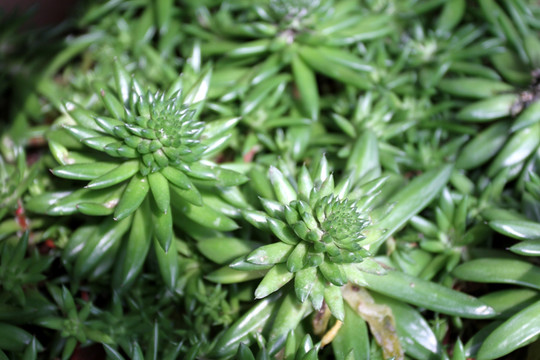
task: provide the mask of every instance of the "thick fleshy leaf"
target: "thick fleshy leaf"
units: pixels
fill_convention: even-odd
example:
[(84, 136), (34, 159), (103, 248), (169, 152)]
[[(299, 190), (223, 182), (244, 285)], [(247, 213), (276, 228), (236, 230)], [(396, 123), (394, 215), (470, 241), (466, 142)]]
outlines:
[(334, 79), (354, 86), (363, 90), (367, 90), (372, 86), (369, 78), (357, 70), (370, 71), (372, 66), (364, 66), (365, 63), (360, 59), (342, 50), (336, 50), (326, 47), (314, 47), (304, 46), (299, 49), (299, 54), (303, 61), (310, 67), (317, 72)]
[(255, 358), (253, 354), (249, 348), (244, 343), (240, 343), (238, 351), (236, 355), (236, 359), (241, 360), (255, 360)]
[(457, 26), (462, 19), (466, 11), (466, 0), (450, 0), (443, 5), (443, 9), (440, 15), (437, 20), (436, 27), (437, 31), (441, 32), (446, 33), (450, 32), (453, 28)]
[(311, 119), (316, 121), (318, 119), (319, 109), (319, 93), (316, 78), (313, 72), (300, 57), (294, 56), (291, 63), (295, 83), (298, 89), (301, 104), (304, 115)]
[(170, 182), (169, 187), (172, 205), (175, 206), (177, 199), (181, 199), (181, 202), (186, 202), (191, 204), (195, 206), (201, 206), (203, 203), (202, 195), (195, 186), (192, 187), (188, 190), (183, 189), (176, 186), (171, 183)]
[(457, 277), (464, 280), (470, 281), (490, 283), (497, 283), (516, 284), (525, 286), (540, 290), (540, 267), (524, 261), (512, 259), (498, 258), (485, 258), (472, 260), (460, 265), (454, 269), (453, 274)]
[(513, 134), (496, 156), (488, 170), (488, 176), (494, 176), (501, 170), (517, 164), (523, 161), (537, 149), (540, 143), (540, 122), (534, 125), (523, 129)]
[(115, 205), (118, 201), (110, 203), (102, 204), (103, 203), (84, 202), (78, 203), (76, 206), (77, 210), (82, 214), (92, 216), (107, 216), (113, 214)]
[(162, 175), (166, 177), (171, 183), (182, 189), (187, 190), (191, 189), (193, 185), (191, 181), (186, 174), (179, 170), (175, 168), (169, 166), (162, 169), (161, 171)]
[(249, 180), (247, 176), (241, 173), (222, 167), (216, 167), (215, 171), (217, 180), (217, 184), (221, 186), (237, 186), (242, 184)]
[(287, 267), (290, 272), (296, 272), (304, 268), (306, 263), (306, 258), (308, 247), (305, 242), (301, 242), (295, 246), (293, 250), (289, 255), (287, 259)]
[(368, 289), (375, 291), (392, 298), (429, 309), (438, 312), (446, 314), (468, 318), (489, 318), (495, 315), (495, 311), (490, 307), (479, 300), (473, 297), (432, 282), (427, 281), (398, 271), (390, 271), (383, 275), (374, 275), (367, 273), (364, 274)]
[(540, 300), (519, 312), (499, 326), (486, 338), (477, 355), (478, 359), (497, 359), (519, 348), (528, 344), (535, 339), (536, 336), (540, 334)]
[(325, 285), (324, 294), (324, 299), (329, 308), (332, 313), (332, 315), (341, 321), (344, 321), (345, 314), (343, 298), (341, 292), (341, 287), (331, 284)]
[(289, 80), (290, 76), (287, 74), (281, 74), (267, 79), (266, 79), (252, 88), (246, 96), (241, 106), (241, 114), (245, 116), (256, 111), (259, 106), (275, 91), (283, 92), (282, 91)]
[(509, 135), (508, 133), (509, 125), (507, 122), (497, 122), (484, 130), (477, 135), (466, 144), (461, 151), (456, 161), (456, 167), (462, 169), (472, 169), (481, 165), (497, 154), (500, 149), (505, 143)]
[(158, 261), (159, 270), (163, 280), (168, 289), (172, 291), (176, 288), (176, 284), (179, 274), (179, 259), (176, 247), (176, 242), (174, 239), (170, 242), (170, 246), (168, 248), (166, 252), (161, 244), (155, 237), (154, 239), (153, 245), (156, 257)]
[(400, 191), (389, 199), (388, 203), (395, 204), (391, 211), (374, 226), (380, 231), (373, 231), (367, 234), (366, 239), (361, 242), (362, 245), (370, 244), (369, 250), (375, 249), (393, 234), (409, 220), (412, 216), (416, 215), (428, 205), (432, 200), (447, 183), (452, 172), (452, 165), (447, 165), (439, 169), (429, 171), (416, 178), (408, 184)]
[(536, 101), (531, 104), (518, 115), (511, 127), (511, 131), (517, 131), (540, 122), (540, 101)]
[(265, 245), (254, 250), (248, 255), (247, 260), (252, 263), (261, 265), (274, 264), (285, 262), (295, 246), (280, 242), (272, 244)]
[(172, 203), (173, 207), (174, 207), (191, 220), (199, 224), (212, 229), (223, 231), (229, 231), (236, 230), (238, 226), (235, 221), (206, 205), (200, 206), (196, 206), (185, 201), (185, 200), (178, 199)]
[(154, 238), (156, 239), (165, 252), (168, 252), (170, 246), (173, 241), (173, 222), (172, 213), (170, 208), (163, 212), (154, 205), (156, 204), (151, 204), (151, 208), (153, 227)]
[(532, 304), (540, 300), (540, 293), (532, 289), (524, 288), (513, 288), (511, 289), (506, 289), (492, 292), (479, 298), (481, 300), (493, 308), (498, 313), (497, 318), (507, 319), (519, 311)]
[(123, 67), (117, 59), (114, 63), (114, 76), (116, 88), (117, 91), (120, 95), (121, 99), (124, 104), (128, 104), (130, 100), (131, 90), (131, 82), (132, 82), (130, 74)]
[(518, 100), (518, 95), (512, 94), (502, 94), (504, 95), (499, 95), (475, 102), (461, 109), (456, 116), (458, 120), (470, 122), (486, 122), (510, 115), (512, 105)]
[(247, 210), (243, 210), (242, 213), (243, 218), (256, 228), (258, 229), (265, 230), (265, 232), (268, 228), (268, 225), (267, 221), (268, 217), (266, 213), (261, 211)]
[(288, 293), (283, 300), (276, 315), (272, 328), (268, 337), (268, 342), (267, 346), (269, 354), (272, 355), (278, 352), (284, 344), (288, 333), (296, 329), (300, 322), (305, 316), (306, 312), (310, 310), (310, 306), (308, 302), (300, 303), (294, 294)]
[(521, 220), (494, 220), (489, 222), (489, 226), (494, 230), (498, 232), (513, 238), (521, 240), (540, 240), (540, 223), (531, 221)]
[(142, 176), (139, 174), (135, 174), (130, 181), (124, 191), (117, 206), (114, 213), (114, 217), (117, 221), (125, 218), (131, 214), (139, 207), (146, 197), (149, 190), (149, 186), (147, 178)]
[(158, 209), (164, 213), (166, 213), (170, 208), (170, 198), (169, 185), (167, 179), (159, 172), (150, 173), (147, 177), (151, 192)]
[(228, 118), (224, 119), (216, 120), (206, 123), (205, 127), (201, 135), (201, 140), (203, 141), (206, 139), (211, 139), (223, 136), (223, 134), (233, 129), (237, 125), (241, 118), (239, 117)]
[(232, 284), (249, 281), (255, 279), (263, 277), (267, 272), (267, 270), (239, 270), (232, 268), (227, 265), (212, 272), (205, 276), (206, 279), (213, 282), (223, 284)]
[(527, 256), (540, 256), (540, 241), (536, 240), (532, 240), (528, 241), (524, 241), (514, 245), (509, 248), (509, 250), (517, 254)]
[(72, 102), (67, 102), (64, 107), (68, 110), (68, 114), (75, 120), (77, 124), (83, 127), (97, 131), (101, 131), (101, 129), (96, 123), (94, 119), (94, 114), (80, 105)]
[(298, 271), (295, 275), (295, 281), (294, 285), (296, 294), (298, 298), (301, 302), (304, 302), (310, 294), (317, 279), (317, 267), (309, 267)]
[(111, 186), (117, 184), (130, 178), (138, 172), (139, 168), (139, 161), (127, 161), (115, 167), (115, 168), (99, 177), (92, 180), (85, 188), (99, 189)]
[(271, 166), (269, 170), (269, 177), (271, 182), (274, 189), (275, 194), (277, 198), (282, 204), (287, 205), (292, 201), (297, 199), (297, 194), (294, 188), (291, 184), (286, 178), (280, 170), (273, 166)]
[(123, 287), (129, 286), (133, 282), (140, 272), (145, 261), (152, 242), (152, 231), (151, 216), (148, 204), (143, 204), (134, 214), (128, 239), (127, 240), (125, 260), (122, 263), (121, 279), (120, 286)]
[(347, 281), (347, 276), (341, 265), (333, 263), (327, 261), (323, 261), (323, 263), (319, 265), (319, 269), (324, 277), (330, 282), (336, 285), (336, 286), (340, 286), (344, 285)]
[[(95, 268), (109, 260), (114, 259), (114, 254), (110, 254), (109, 250), (118, 246), (122, 237), (129, 229), (132, 219), (128, 216), (119, 221), (116, 221), (110, 218), (106, 219), (85, 243), (75, 262), (74, 271), (75, 276), (80, 279), (86, 276)], [(105, 258), (109, 255), (109, 259)]]
[(295, 245), (300, 241), (296, 234), (292, 231), (291, 227), (282, 221), (277, 219), (267, 218), (267, 222), (268, 226), (273, 233), (278, 238), (283, 242), (287, 244)]
[(324, 294), (326, 283), (325, 279), (322, 276), (318, 270), (316, 273), (315, 281), (313, 282), (313, 286), (310, 294), (309, 295), (310, 300), (315, 310), (319, 310), (322, 308), (324, 301)]
[(289, 272), (285, 264), (278, 264), (271, 268), (262, 280), (255, 291), (255, 298), (258, 299), (263, 298), (276, 291), (282, 287), (287, 283), (293, 278), (294, 274)]
[(263, 328), (272, 315), (277, 304), (278, 295), (276, 295), (260, 301), (231, 325), (219, 339), (213, 348), (210, 355), (219, 358), (233, 355), (237, 348), (239, 343), (245, 343), (253, 333), (259, 329)]
[(82, 140), (82, 142), (86, 145), (91, 148), (99, 151), (103, 151), (107, 146), (111, 145), (111, 144), (120, 146), (123, 145), (117, 138), (109, 136), (98, 136), (96, 137), (89, 137)]
[(125, 360), (125, 358), (116, 350), (110, 345), (106, 344), (103, 344), (104, 349), (108, 357), (109, 357), (113, 360)]
[(112, 163), (100, 162), (96, 162), (91, 164), (76, 164), (60, 166), (53, 169), (50, 171), (55, 175), (64, 178), (68, 179), (81, 180), (92, 180), (105, 174), (117, 167), (119, 165)]
[(101, 127), (103, 131), (112, 136), (118, 136), (118, 132), (123, 130), (118, 130), (117, 127), (124, 128), (125, 124), (124, 122), (113, 118), (100, 116), (95, 116), (94, 118), (96, 123)]
[(202, 254), (209, 259), (218, 264), (227, 264), (240, 256), (247, 254), (259, 245), (255, 242), (233, 237), (215, 237), (198, 241), (197, 247)]
[(0, 348), (7, 351), (11, 351), (22, 352), (27, 345), (32, 341), (32, 335), (26, 331), (18, 327), (8, 323), (0, 322)]
[[(94, 130), (91, 130), (85, 127), (79, 126), (64, 126), (64, 129), (72, 136), (78, 140), (82, 141), (86, 139), (92, 138), (96, 138), (102, 135), (102, 133), (100, 133)], [(117, 140), (114, 138), (110, 138), (111, 139), (110, 143)]]
[(366, 286), (367, 284), (363, 276), (363, 271), (359, 269), (356, 263), (351, 263), (353, 264), (344, 264), (343, 263), (342, 268), (346, 276), (348, 281), (356, 285), (361, 286)]
[(354, 144), (346, 165), (346, 169), (352, 172), (358, 180), (371, 170), (380, 168), (379, 158), (379, 154), (377, 138), (373, 132), (368, 130), (363, 132), (359, 139)]
[(437, 86), (443, 91), (455, 96), (480, 99), (492, 97), (504, 92), (508, 92), (513, 90), (512, 86), (503, 82), (484, 78), (470, 77), (464, 78), (442, 79)]
[(102, 83), (95, 83), (94, 86), (95, 91), (99, 94), (99, 96), (107, 110), (114, 118), (119, 119), (123, 119), (125, 115), (125, 110), (123, 106), (118, 99), (114, 96), (112, 91), (106, 85)]

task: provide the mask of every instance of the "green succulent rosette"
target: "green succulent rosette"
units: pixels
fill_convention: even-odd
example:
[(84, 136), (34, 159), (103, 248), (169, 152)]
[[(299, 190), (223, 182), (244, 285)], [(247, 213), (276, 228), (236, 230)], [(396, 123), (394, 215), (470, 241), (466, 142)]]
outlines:
[[(244, 175), (216, 164), (209, 159), (227, 147), (239, 118), (219, 119), (206, 124), (198, 120), (205, 98), (211, 74), (209, 69), (200, 72), (199, 76), (180, 77), (167, 91), (154, 93), (142, 90), (141, 85), (116, 63), (114, 78), (115, 89), (103, 83), (96, 83), (96, 92), (108, 116), (88, 110), (77, 104), (66, 103), (67, 115), (60, 120), (61, 126), (53, 128), (49, 133), (49, 145), (54, 158), (61, 164), (51, 170), (54, 175), (67, 179), (89, 181), (84, 188), (78, 190), (43, 194), (30, 200), (28, 205), (32, 211), (44, 212), (50, 215), (64, 215), (78, 212), (86, 215), (103, 216), (112, 215), (115, 221), (105, 226), (118, 232), (114, 238), (120, 238), (131, 227), (143, 227), (139, 234), (132, 237), (154, 238), (166, 252), (174, 241), (172, 210), (176, 211), (198, 223), (217, 230), (230, 231), (237, 227), (236, 223), (214, 207), (205, 204), (204, 198), (211, 188), (224, 188), (240, 184), (248, 179)], [(140, 239), (141, 243), (148, 244), (147, 240)], [(148, 225), (136, 225), (142, 221)]]
[[(233, 137), (238, 118), (222, 118), (204, 123), (198, 120), (203, 107), (212, 70), (191, 71), (180, 77), (164, 92), (143, 91), (139, 82), (116, 62), (112, 87), (104, 83), (95, 83), (96, 96), (85, 106), (67, 102), (65, 115), (60, 118), (47, 134), (51, 153), (60, 166), (52, 165), (51, 173), (68, 180), (63, 186), (66, 191), (60, 186), (28, 199), (25, 205), (29, 211), (51, 215), (70, 215), (76, 213), (93, 216), (110, 216), (99, 224), (90, 222), (72, 235), (63, 250), (63, 259), (72, 265), (72, 270), (76, 279), (99, 276), (115, 265), (114, 283), (121, 288), (132, 284), (141, 270), (150, 249), (154, 248), (159, 270), (168, 287), (173, 289), (179, 273), (177, 236), (192, 233), (194, 228), (203, 226), (214, 231), (230, 231), (238, 228), (232, 217), (225, 193), (248, 179), (243, 174), (215, 163), (211, 159), (226, 148)], [(84, 187), (73, 189), (73, 180), (88, 181)], [(182, 231), (177, 235), (173, 229), (175, 225)]]
[(241, 259), (233, 263), (231, 267), (239, 270), (247, 269), (251, 266), (265, 266), (269, 269), (255, 292), (256, 298), (262, 298), (277, 290), (294, 278), (294, 288), (298, 299), (302, 302), (309, 298), (315, 309), (321, 309), (324, 300), (337, 318), (343, 319), (343, 301), (341, 295), (341, 287), (349, 282), (363, 285), (361, 270), (366, 266), (375, 266), (373, 262), (363, 262), (372, 255), (362, 245), (366, 233), (375, 226), (370, 218), (369, 213), (376, 195), (384, 184), (384, 177), (355, 182), (351, 175), (336, 185), (325, 156), (311, 173), (305, 166), (301, 168), (296, 179), (288, 177), (285, 172), (275, 167), (271, 167), (268, 173), (277, 201), (261, 198), (265, 212), (248, 210), (243, 212), (247, 221), (259, 228), (273, 233), (279, 242), (259, 247)]

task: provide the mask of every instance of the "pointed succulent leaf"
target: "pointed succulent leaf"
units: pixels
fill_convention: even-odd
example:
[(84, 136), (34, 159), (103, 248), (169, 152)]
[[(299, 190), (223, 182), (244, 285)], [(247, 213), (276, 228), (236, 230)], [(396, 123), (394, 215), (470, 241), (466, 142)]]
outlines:
[(297, 194), (290, 182), (286, 178), (280, 170), (272, 166), (269, 170), (269, 177), (275, 192), (277, 198), (282, 204), (286, 205), (293, 201), (297, 199)]
[(316, 282), (317, 278), (317, 267), (309, 267), (298, 271), (295, 276), (295, 289), (296, 295), (301, 302), (303, 302), (307, 299), (311, 292)]
[(212, 272), (205, 276), (207, 280), (220, 284), (234, 284), (249, 281), (254, 279), (258, 279), (265, 276), (267, 269), (261, 269), (260, 265), (258, 270), (253, 268), (256, 265), (251, 265), (254, 266), (246, 270), (234, 268), (227, 266), (222, 267)]
[(447, 165), (439, 169), (433, 170), (425, 173), (412, 181), (394, 196), (387, 201), (396, 204), (388, 214), (377, 223), (377, 228), (386, 230), (383, 232), (373, 231), (368, 234), (365, 240), (361, 241), (363, 245), (370, 245), (370, 247), (376, 248), (402, 226), (404, 225), (406, 221), (423, 209), (439, 192), (445, 186), (449, 179), (452, 172), (452, 165)]
[(257, 264), (263, 265), (268, 264), (276, 264), (284, 262), (292, 251), (294, 246), (284, 243), (280, 242), (280, 243), (271, 244), (260, 247), (249, 254), (247, 258), (247, 261)]
[(295, 246), (293, 250), (290, 254), (287, 259), (287, 267), (290, 272), (294, 273), (301, 270), (305, 268), (306, 262), (306, 258), (308, 247), (304, 242), (300, 242)]
[(332, 313), (338, 320), (343, 321), (345, 316), (344, 303), (342, 295), (340, 286), (330, 285), (325, 287), (324, 294), (324, 299), (330, 309)]
[(279, 296), (272, 296), (260, 301), (230, 326), (214, 345), (210, 355), (217, 357), (233, 356), (240, 342), (245, 342), (253, 332), (257, 329), (263, 328), (274, 312), (277, 303), (276, 301)]
[(57, 167), (50, 171), (56, 176), (68, 179), (81, 180), (92, 180), (101, 176), (107, 173), (117, 167), (117, 165), (113, 163), (107, 162), (96, 162), (90, 166), (87, 164), (77, 164), (65, 165)]
[(127, 287), (132, 283), (141, 271), (148, 252), (152, 243), (152, 227), (148, 201), (135, 212), (128, 239), (126, 249), (126, 254), (123, 262), (120, 262), (121, 268), (120, 287)]
[(82, 141), (86, 139), (92, 138), (96, 138), (103, 135), (95, 130), (94, 130), (80, 126), (64, 126), (63, 128), (71, 135), (78, 140)]
[(170, 182), (176, 186), (182, 189), (187, 190), (192, 189), (193, 185), (191, 181), (185, 173), (173, 167), (169, 166), (161, 170), (162, 175)]
[(205, 205), (199, 206), (194, 205), (182, 199), (178, 199), (172, 203), (172, 206), (194, 222), (212, 229), (223, 231), (229, 231), (236, 230), (238, 226), (235, 221), (231, 219), (222, 213), (217, 211), (210, 207)]
[(292, 228), (282, 221), (277, 219), (267, 218), (267, 222), (270, 229), (274, 234), (278, 238), (285, 243), (293, 245), (297, 244), (299, 240), (297, 236), (292, 229)]
[(315, 310), (319, 310), (322, 308), (324, 300), (324, 294), (326, 285), (325, 281), (317, 270), (316, 274), (315, 281), (313, 285), (311, 293), (309, 295), (310, 300)]
[(121, 220), (117, 221), (110, 218), (106, 219), (86, 241), (84, 246), (81, 250), (76, 259), (73, 272), (76, 278), (79, 279), (86, 277), (101, 263), (106, 263), (105, 259), (111, 256), (110, 251), (114, 251), (118, 247), (123, 236), (128, 230), (132, 221), (131, 217), (127, 216)]
[(536, 240), (540, 239), (540, 223), (531, 221), (523, 220), (494, 220), (489, 223), (489, 225), (492, 229), (500, 233), (511, 237), (520, 240)]
[(480, 282), (495, 283), (517, 284), (540, 290), (540, 267), (534, 265), (528, 262), (522, 260), (498, 258), (482, 258), (469, 261), (460, 265), (453, 271), (454, 275), (463, 280)]
[(490, 318), (496, 314), (493, 309), (479, 300), (475, 298), (435, 283), (426, 281), (397, 271), (390, 271), (384, 275), (374, 275), (367, 273), (364, 274), (368, 289), (381, 293), (387, 296), (435, 311), (448, 314), (469, 318)]
[(112, 136), (117, 136), (116, 129), (123, 128), (124, 123), (121, 121), (117, 119), (101, 116), (95, 116), (94, 119), (96, 123), (100, 126), (103, 131)]
[(239, 257), (249, 253), (253, 248), (257, 246), (257, 243), (248, 240), (232, 237), (216, 237), (214, 238), (208, 238), (198, 242), (197, 247), (204, 256), (216, 263), (221, 264), (227, 264)]
[(139, 169), (139, 163), (136, 161), (129, 161), (117, 166), (108, 172), (99, 177), (92, 180), (86, 187), (92, 189), (100, 189), (115, 185), (128, 179), (135, 175)]
[(117, 221), (125, 218), (131, 214), (139, 207), (146, 197), (149, 191), (149, 187), (147, 178), (143, 177), (136, 173), (131, 179), (124, 191), (116, 208), (114, 213), (114, 217)]
[(172, 213), (170, 207), (164, 211), (156, 205), (152, 204), (152, 218), (154, 226), (154, 237), (158, 242), (165, 252), (168, 252), (170, 246), (173, 241), (173, 224)]
[(287, 269), (285, 264), (277, 264), (269, 270), (255, 291), (255, 298), (259, 299), (265, 297), (281, 288), (293, 278), (294, 274), (290, 273)]
[(345, 273), (340, 265), (328, 262), (323, 262), (319, 267), (321, 272), (326, 279), (332, 283), (337, 286), (342, 286), (347, 282), (347, 278)]
[(268, 343), (267, 345), (270, 355), (275, 354), (282, 348), (285, 343), (287, 335), (286, 334), (290, 331), (295, 330), (304, 316), (309, 310), (309, 304), (306, 302), (302, 304), (297, 299), (293, 292), (285, 296), (280, 306), (268, 337)]
[(155, 254), (158, 261), (159, 270), (162, 278), (164, 282), (168, 289), (172, 291), (175, 289), (179, 274), (179, 265), (178, 256), (176, 248), (176, 243), (174, 238), (170, 243), (166, 251), (162, 244), (154, 237), (153, 245)]
[(170, 206), (170, 200), (169, 185), (167, 179), (159, 172), (155, 172), (147, 175), (149, 186), (158, 209), (165, 214), (169, 210)]
[(513, 316), (495, 329), (485, 340), (478, 352), (478, 358), (483, 359), (493, 359), (500, 358), (509, 353), (527, 344), (540, 333), (540, 328), (539, 324), (540, 316), (540, 300), (535, 303), (530, 305)]

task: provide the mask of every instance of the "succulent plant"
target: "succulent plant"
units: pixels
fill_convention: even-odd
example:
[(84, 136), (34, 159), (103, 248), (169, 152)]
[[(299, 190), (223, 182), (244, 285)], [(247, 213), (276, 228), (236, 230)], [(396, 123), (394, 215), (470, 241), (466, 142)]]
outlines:
[(358, 282), (358, 264), (371, 255), (361, 244), (368, 226), (373, 226), (369, 217), (370, 206), (375, 194), (384, 183), (384, 179), (376, 179), (367, 184), (354, 184), (347, 178), (336, 186), (326, 158), (322, 157), (311, 174), (304, 165), (299, 172), (296, 181), (291, 181), (278, 168), (270, 167), (269, 177), (278, 201), (260, 198), (266, 213), (245, 210), (244, 214), (247, 220), (257, 227), (270, 229), (281, 242), (263, 246), (253, 251), (243, 261), (231, 264), (232, 268), (241, 268), (244, 262), (257, 265), (272, 266), (255, 292), (256, 298), (262, 298), (275, 291), (294, 278), (296, 294), (302, 303), (309, 298), (316, 309), (320, 309), (324, 299), (338, 318), (343, 319), (343, 309), (339, 287), (349, 282)]
[[(25, 205), (30, 211), (52, 215), (63, 215), (77, 213), (95, 216), (113, 216), (99, 225), (92, 224), (72, 236), (64, 248), (65, 258), (74, 261), (73, 274), (80, 279), (116, 265), (115, 285), (125, 287), (132, 283), (141, 269), (153, 242), (159, 260), (159, 269), (169, 287), (174, 288), (178, 273), (178, 264), (176, 246), (177, 236), (173, 230), (173, 212), (210, 228), (229, 231), (237, 227), (236, 223), (221, 211), (224, 200), (218, 200), (213, 192), (226, 192), (222, 189), (243, 183), (248, 179), (242, 174), (211, 162), (211, 157), (226, 148), (231, 139), (238, 118), (217, 119), (206, 124), (197, 120), (202, 110), (211, 72), (208, 68), (197, 77), (189, 76), (179, 77), (169, 90), (161, 93), (143, 92), (140, 84), (116, 62), (115, 67), (115, 90), (103, 83), (96, 83), (95, 87), (102, 104), (110, 116), (103, 116), (72, 102), (66, 104), (66, 113), (48, 133), (49, 144), (53, 157), (62, 165), (53, 167), (52, 173), (65, 179), (89, 181), (84, 188), (57, 192), (44, 191), (29, 199)], [(79, 244), (90, 234), (86, 248), (82, 253)], [(184, 233), (190, 233), (192, 227), (182, 224), (181, 228)], [(208, 195), (213, 198), (211, 207), (204, 202)], [(105, 258), (109, 259), (108, 265), (99, 265)], [(113, 261), (115, 254), (119, 256), (119, 261)], [(122, 241), (127, 241), (126, 246), (121, 246)]]
[[(216, 144), (224, 145), (230, 135), (230, 131), (237, 120), (233, 119), (217, 121), (205, 130), (204, 123), (197, 120), (208, 86), (210, 71), (203, 72), (195, 84), (183, 84), (181, 77), (168, 91), (154, 94), (142, 91), (140, 85), (117, 65), (115, 74), (117, 95), (104, 84), (96, 85), (100, 98), (111, 117), (101, 116), (86, 110), (77, 104), (67, 103), (68, 113), (75, 122), (63, 124), (63, 128), (55, 131), (50, 137), (50, 145), (54, 156), (62, 165), (51, 170), (53, 174), (67, 179), (91, 180), (84, 188), (56, 201), (46, 212), (53, 214), (65, 214), (77, 211), (89, 215), (104, 215), (113, 214), (115, 220), (124, 220), (141, 208), (144, 217), (155, 217), (153, 234), (166, 251), (173, 239), (171, 206), (179, 208), (186, 202), (192, 206), (201, 206), (203, 202), (201, 194), (194, 182), (224, 186), (236, 185), (245, 181), (242, 175), (219, 166), (204, 158), (215, 149)], [(62, 136), (66, 133), (92, 150), (88, 155), (70, 151), (62, 144)], [(140, 206), (146, 201), (148, 206)], [(150, 193), (152, 200), (148, 200)]]

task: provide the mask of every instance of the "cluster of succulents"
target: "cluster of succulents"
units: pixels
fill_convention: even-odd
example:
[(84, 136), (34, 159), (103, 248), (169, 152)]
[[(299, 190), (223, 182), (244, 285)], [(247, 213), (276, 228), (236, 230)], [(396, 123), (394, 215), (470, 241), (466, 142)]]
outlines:
[(0, 249), (0, 359), (272, 359), (295, 360), (332, 359), (535, 359), (540, 341), (540, 20), (540, 5), (528, 0), (429, 0), (392, 0), (130, 1), (102, 0), (78, 5), (71, 18), (46, 31), (21, 28), (16, 18), (0, 22)]

